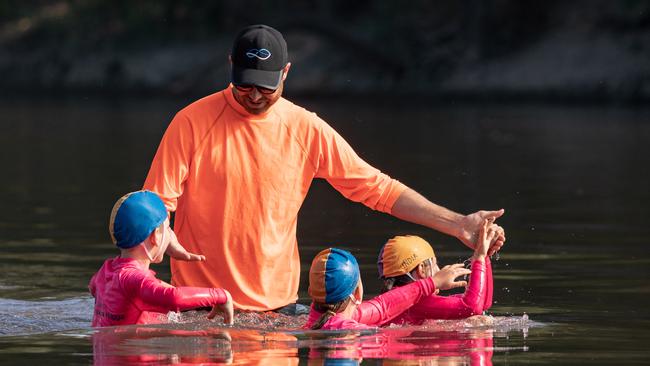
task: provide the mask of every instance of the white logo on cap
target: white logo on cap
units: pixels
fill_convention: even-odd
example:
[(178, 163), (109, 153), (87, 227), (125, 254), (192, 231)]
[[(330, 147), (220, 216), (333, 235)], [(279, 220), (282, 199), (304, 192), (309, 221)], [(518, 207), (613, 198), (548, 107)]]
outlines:
[(246, 52), (246, 56), (249, 58), (257, 58), (261, 60), (265, 60), (271, 57), (271, 52), (267, 49), (263, 48), (261, 49), (251, 49)]

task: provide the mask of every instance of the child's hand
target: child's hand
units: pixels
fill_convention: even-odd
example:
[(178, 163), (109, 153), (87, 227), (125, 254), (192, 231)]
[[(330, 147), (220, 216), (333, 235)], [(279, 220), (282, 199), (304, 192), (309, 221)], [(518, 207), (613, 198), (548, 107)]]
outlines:
[(233, 315), (234, 313), (232, 297), (230, 293), (226, 290), (224, 290), (227, 297), (227, 301), (222, 304), (214, 305), (211, 311), (208, 316), (208, 319), (213, 319), (217, 314), (221, 313), (224, 318), (224, 323), (228, 325), (233, 325)]
[(491, 221), (485, 218), (482, 225), (479, 230), (477, 242), (475, 248), (474, 259), (483, 260), (488, 253), (488, 251), (492, 242), (495, 238), (498, 233), (492, 226)]
[(205, 261), (205, 256), (192, 253), (188, 252), (179, 242), (175, 234), (171, 228), (168, 228), (168, 232), (167, 232), (170, 236), (170, 243), (166, 251), (166, 254), (175, 259), (187, 261)]
[(436, 290), (445, 290), (454, 288), (458, 287), (462, 287), (467, 285), (467, 281), (455, 281), (456, 278), (472, 273), (469, 269), (466, 269), (462, 263), (457, 263), (459, 264), (448, 265), (444, 267), (440, 270), (433, 276), (433, 280), (435, 284)]

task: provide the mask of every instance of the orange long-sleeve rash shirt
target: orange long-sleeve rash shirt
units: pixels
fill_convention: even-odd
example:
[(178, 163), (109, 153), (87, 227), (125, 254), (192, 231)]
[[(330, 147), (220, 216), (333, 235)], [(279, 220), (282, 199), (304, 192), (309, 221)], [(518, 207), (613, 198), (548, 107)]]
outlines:
[(221, 287), (230, 291), (236, 307), (249, 310), (272, 310), (296, 301), (300, 272), (300, 264), (296, 236), (297, 215), (313, 179), (324, 178), (345, 197), (364, 204), (373, 209), (389, 213), (394, 203), (406, 187), (363, 161), (340, 135), (316, 115), (282, 98), (263, 115), (250, 115), (234, 98), (231, 87), (196, 101), (179, 112), (172, 121), (163, 137), (143, 188), (159, 193), (169, 211), (176, 211), (174, 229), (181, 244), (189, 251), (206, 255), (206, 262), (185, 262), (172, 259), (172, 283), (177, 286)]

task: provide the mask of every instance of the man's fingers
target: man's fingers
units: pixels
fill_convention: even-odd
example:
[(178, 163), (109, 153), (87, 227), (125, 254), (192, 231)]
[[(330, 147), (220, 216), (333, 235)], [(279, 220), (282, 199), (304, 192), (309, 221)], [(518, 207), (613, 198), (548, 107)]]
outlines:
[(495, 247), (491, 248), (488, 252), (488, 256), (490, 256), (490, 257), (497, 253), (500, 249), (500, 247), (498, 248)]
[(490, 250), (498, 250), (503, 246), (503, 242), (495, 241), (491, 247), (490, 246)]
[(501, 249), (504, 244), (504, 241), (497, 239), (489, 249), (488, 254), (490, 256), (494, 255), (497, 252)]
[(505, 230), (501, 227), (495, 224), (493, 224), (493, 228), (499, 236), (505, 238)]
[(490, 230), (488, 234), (486, 239), (490, 242), (491, 242), (496, 238), (497, 238), (498, 233), (496, 231)]
[(505, 212), (504, 208), (496, 211), (486, 211), (484, 215), (484, 217), (492, 222), (496, 220), (498, 218), (502, 216)]

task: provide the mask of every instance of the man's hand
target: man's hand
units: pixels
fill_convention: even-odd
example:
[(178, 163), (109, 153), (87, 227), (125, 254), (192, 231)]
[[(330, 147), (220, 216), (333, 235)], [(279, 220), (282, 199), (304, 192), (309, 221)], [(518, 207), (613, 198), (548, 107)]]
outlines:
[(449, 235), (456, 237), (468, 247), (474, 250), (476, 241), (478, 237), (478, 233), (486, 218), (490, 221), (490, 230), (494, 230), (498, 233), (491, 243), (488, 255), (492, 255), (498, 251), (504, 244), (506, 239), (504, 229), (493, 223), (496, 219), (504, 214), (504, 210), (492, 211), (480, 211), (466, 216), (452, 211), (441, 206), (434, 204), (418, 193), (408, 187), (399, 197), (394, 204), (392, 208), (391, 214), (396, 217), (409, 222), (422, 225)]
[(505, 232), (503, 228), (493, 223), (490, 226), (489, 230), (495, 232), (494, 238), (489, 241), (491, 241), (490, 246), (488, 250), (488, 256), (492, 256), (500, 250), (505, 243), (506, 240), (505, 236)]
[(167, 234), (170, 235), (170, 243), (166, 251), (166, 254), (175, 259), (187, 261), (205, 261), (205, 256), (192, 253), (188, 252), (179, 242), (175, 234), (171, 228), (168, 228)]
[(475, 249), (479, 231), (486, 219), (490, 224), (490, 229), (496, 231), (497, 235), (493, 238), (487, 255), (492, 255), (502, 247), (505, 242), (505, 231), (493, 222), (504, 214), (504, 208), (496, 211), (479, 211), (463, 217), (460, 222), (460, 229), (457, 238), (470, 248)]

